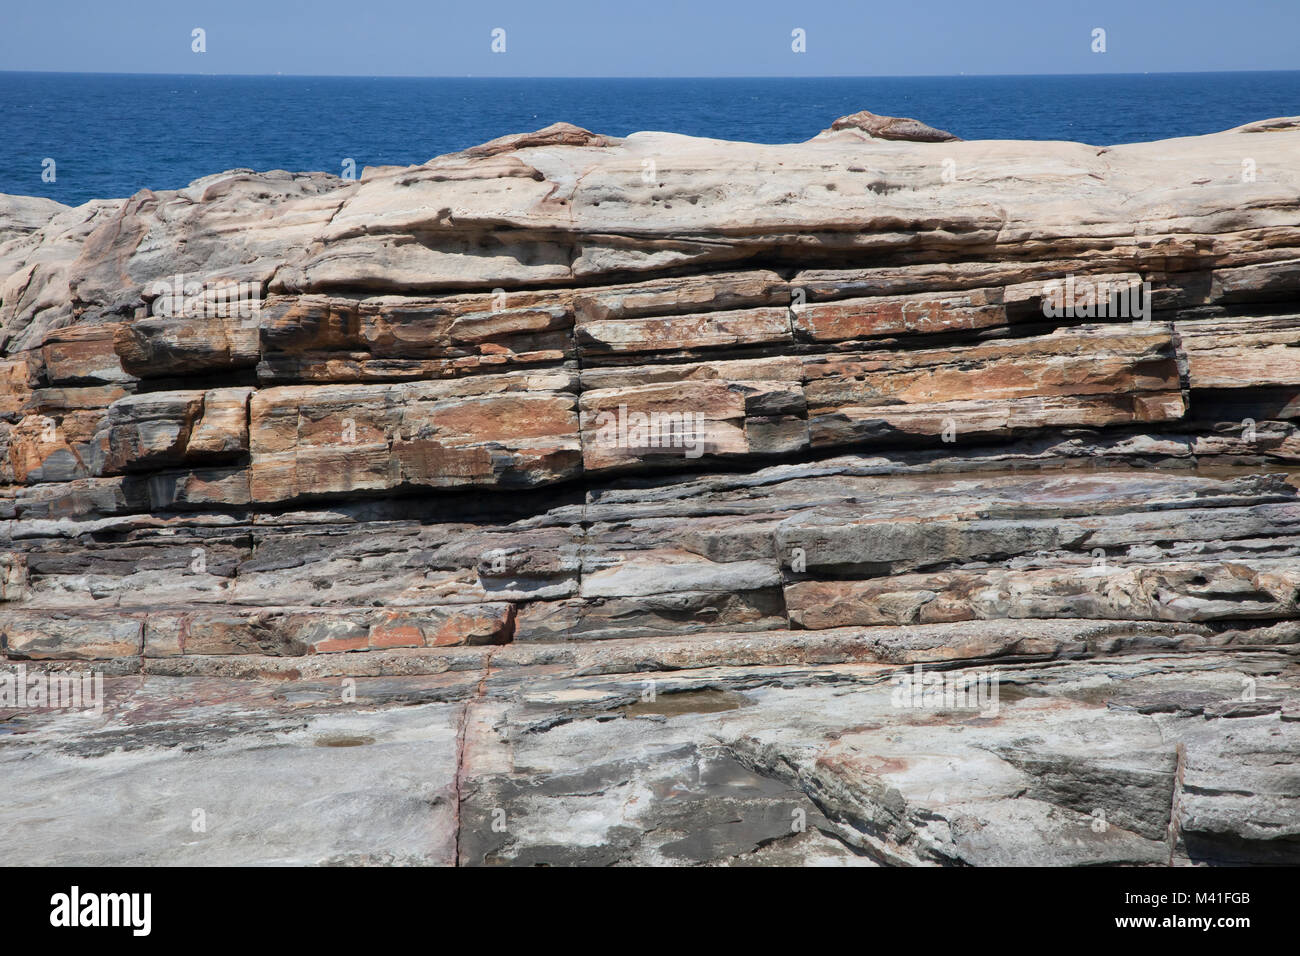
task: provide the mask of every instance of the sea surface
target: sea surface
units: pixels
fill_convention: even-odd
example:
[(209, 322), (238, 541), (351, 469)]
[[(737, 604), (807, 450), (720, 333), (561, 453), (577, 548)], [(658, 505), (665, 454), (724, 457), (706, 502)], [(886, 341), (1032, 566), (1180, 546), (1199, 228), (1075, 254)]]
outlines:
[[(1211, 133), (1263, 118), (1300, 114), (1300, 71), (1180, 74), (818, 78), (638, 79), (375, 78), (77, 74), (0, 72), (0, 193), (43, 195), (69, 204), (185, 185), (197, 178), (231, 168), (319, 170), (340, 174), (349, 158), (358, 172), (366, 165), (414, 164), (509, 133), (531, 130), (562, 120), (613, 136), (649, 129), (764, 143), (800, 142), (814, 135), (840, 116), (860, 110), (916, 118), (966, 138), (1070, 140), (1102, 145)], [(55, 182), (42, 180), (45, 159), (54, 159)]]

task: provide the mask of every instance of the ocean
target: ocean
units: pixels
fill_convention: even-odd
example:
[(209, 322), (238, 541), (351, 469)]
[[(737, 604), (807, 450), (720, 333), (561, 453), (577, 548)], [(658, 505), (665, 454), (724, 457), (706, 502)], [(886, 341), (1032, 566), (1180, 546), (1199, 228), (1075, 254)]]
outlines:
[[(0, 73), (0, 193), (39, 195), (74, 205), (92, 198), (125, 197), (143, 188), (169, 189), (229, 168), (343, 171), (344, 165), (414, 164), (509, 133), (532, 130), (562, 120), (614, 136), (647, 129), (766, 143), (800, 142), (814, 135), (840, 116), (861, 110), (918, 119), (966, 138), (1072, 140), (1101, 145), (1210, 133), (1267, 117), (1300, 114), (1300, 71), (1179, 74), (816, 78), (618, 79), (388, 78)], [(42, 178), (52, 158), (55, 181)]]

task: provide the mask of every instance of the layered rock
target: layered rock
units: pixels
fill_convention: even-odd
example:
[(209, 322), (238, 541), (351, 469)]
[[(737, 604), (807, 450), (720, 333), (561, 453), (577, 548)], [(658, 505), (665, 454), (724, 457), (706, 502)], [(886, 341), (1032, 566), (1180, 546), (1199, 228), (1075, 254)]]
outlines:
[[(1300, 503), (1291, 477), (1300, 448), (1300, 126), (1278, 119), (1203, 138), (1102, 148), (1065, 143), (963, 142), (918, 122), (860, 113), (804, 144), (765, 147), (646, 132), (615, 139), (562, 124), (348, 182), (322, 174), (228, 172), (179, 190), (69, 208), (13, 196), (0, 202), (0, 637), (7, 667), (96, 669), (123, 676), (100, 731), (112, 739), (134, 708), (199, 690), (213, 700), (154, 726), (149, 747), (191, 741), (225, 695), (259, 711), (258, 732), (280, 733), (303, 707), (314, 727), (341, 722), (368, 739), (407, 733), (387, 703), (425, 701), (439, 834), (406, 852), (411, 792), (375, 794), (387, 831), (347, 848), (319, 837), (260, 854), (249, 837), (196, 860), (527, 862), (1223, 863), (1298, 860), (1300, 788), (1291, 767), (1300, 629)], [(996, 664), (1006, 693), (1000, 716), (894, 706), (889, 687), (913, 665), (979, 675)], [(339, 679), (371, 682), (377, 714), (342, 717), (332, 701)], [(22, 715), (38, 741), (66, 733), (56, 715)], [(503, 833), (479, 819), (499, 808), (528, 822)], [(642, 700), (639, 676), (660, 672), (655, 700)], [(286, 756), (308, 768), (320, 761), (288, 740)], [(224, 735), (230, 767), (255, 765)], [(0, 737), (0, 761), (23, 751), (17, 737)], [(629, 789), (662, 795), (628, 810)]]

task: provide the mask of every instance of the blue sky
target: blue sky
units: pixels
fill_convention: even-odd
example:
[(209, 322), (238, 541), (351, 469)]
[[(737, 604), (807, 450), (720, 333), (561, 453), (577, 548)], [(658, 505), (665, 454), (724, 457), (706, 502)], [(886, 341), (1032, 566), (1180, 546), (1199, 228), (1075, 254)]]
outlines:
[[(5, 0), (0, 27), (0, 69), (102, 72), (463, 76), (833, 76), (1133, 72), (1300, 69), (1300, 0), (807, 0), (370, 0), (219, 0)], [(491, 30), (506, 29), (506, 53), (491, 53)], [(207, 52), (191, 52), (191, 30), (205, 29)], [(806, 30), (806, 53), (791, 52), (791, 30)], [(1091, 51), (1093, 29), (1106, 29), (1106, 53)]]

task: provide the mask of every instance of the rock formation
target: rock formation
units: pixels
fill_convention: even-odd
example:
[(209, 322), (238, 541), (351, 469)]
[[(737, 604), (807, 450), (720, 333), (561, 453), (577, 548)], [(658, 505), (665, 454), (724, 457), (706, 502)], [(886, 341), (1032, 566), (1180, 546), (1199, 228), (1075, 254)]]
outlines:
[[(1292, 477), (1300, 448), (1300, 121), (1270, 120), (1207, 137), (1100, 148), (1071, 143), (962, 141), (917, 122), (857, 113), (804, 144), (763, 146), (648, 132), (615, 139), (562, 123), (407, 167), (368, 168), (360, 179), (235, 169), (175, 190), (69, 207), (0, 196), (0, 637), (7, 670), (106, 673), (100, 718), (0, 704), (0, 771), (12, 784), (0, 822), (58, 862), (1141, 864), (1300, 861), (1300, 504)], [(964, 707), (949, 689), (963, 680), (991, 680), (996, 706)], [(191, 806), (225, 823), (197, 839), (189, 831)], [(946, 702), (910, 691), (949, 687)]]

